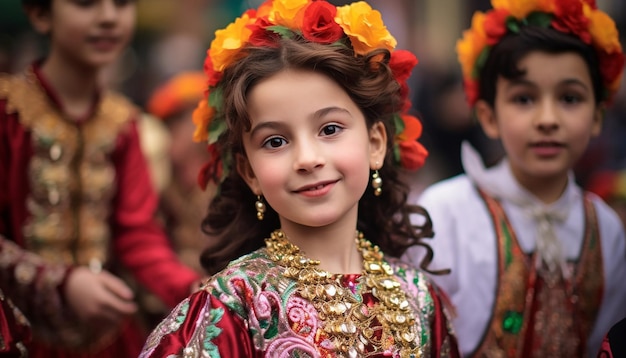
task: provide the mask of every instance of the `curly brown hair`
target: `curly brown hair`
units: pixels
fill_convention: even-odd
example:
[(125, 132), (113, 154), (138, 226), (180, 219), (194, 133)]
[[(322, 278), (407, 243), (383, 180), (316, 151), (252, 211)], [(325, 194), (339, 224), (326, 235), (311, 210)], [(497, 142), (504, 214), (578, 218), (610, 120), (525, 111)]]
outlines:
[[(402, 103), (400, 88), (389, 67), (390, 52), (385, 49), (376, 50), (365, 56), (356, 56), (349, 46), (339, 45), (325, 45), (309, 42), (298, 36), (281, 39), (276, 47), (247, 47), (241, 53), (240, 59), (224, 71), (223, 77), (218, 85), (223, 91), (223, 107), (218, 109), (216, 116), (223, 116), (228, 126), (227, 134), (220, 137), (218, 145), (235, 155), (245, 155), (242, 142), (242, 133), (250, 130), (251, 123), (247, 109), (248, 93), (260, 81), (289, 68), (309, 70), (326, 75), (341, 86), (362, 111), (369, 129), (378, 121), (384, 124), (387, 134), (387, 151), (383, 165), (379, 172), (384, 181), (384, 189), (380, 196), (375, 196), (372, 190), (366, 190), (359, 202), (357, 229), (363, 232), (370, 241), (380, 247), (386, 255), (400, 257), (408, 247), (415, 245), (424, 246), (428, 253), (420, 266), (426, 270), (432, 256), (432, 250), (421, 238), (432, 237), (432, 225), (428, 213), (422, 207), (407, 204), (409, 188), (402, 180), (399, 168), (394, 165), (393, 152), (393, 142), (396, 131), (392, 115), (399, 110)], [(263, 222), (257, 219), (254, 204), (256, 197), (234, 168), (230, 168), (229, 173), (221, 185), (219, 192), (210, 203), (207, 215), (202, 223), (202, 229), (210, 238), (209, 245), (201, 256), (201, 263), (207, 271), (212, 274), (222, 269), (232, 260), (261, 247), (272, 231), (280, 227), (278, 214), (268, 206)], [(415, 214), (425, 216), (424, 224), (417, 226), (411, 223), (410, 216)]]

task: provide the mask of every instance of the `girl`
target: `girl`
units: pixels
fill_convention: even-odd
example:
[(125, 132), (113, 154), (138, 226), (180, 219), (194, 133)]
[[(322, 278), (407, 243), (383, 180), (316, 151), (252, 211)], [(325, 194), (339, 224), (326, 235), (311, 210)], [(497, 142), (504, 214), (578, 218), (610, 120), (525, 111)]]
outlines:
[[(418, 201), (431, 213), (436, 235), (433, 244), (438, 254), (433, 262), (436, 267), (452, 268), (451, 276), (435, 279), (450, 295), (458, 314), (454, 322), (458, 335), (460, 349), (465, 356), (486, 357), (591, 357), (596, 355), (603, 335), (617, 319), (626, 315), (626, 287), (623, 283), (626, 272), (626, 241), (623, 228), (615, 212), (596, 196), (586, 193), (576, 184), (572, 169), (587, 147), (589, 140), (600, 133), (604, 107), (618, 87), (624, 61), (617, 31), (612, 20), (590, 0), (493, 1), (494, 8), (485, 14), (478, 12), (457, 48), (464, 75), (466, 94), (482, 128), (489, 137), (501, 140), (507, 158), (487, 170), (470, 146), (464, 146), (463, 161), (466, 174), (440, 182), (425, 190)], [(410, 249), (406, 257), (419, 261), (419, 251)]]
[(392, 356), (396, 357), (457, 356), (455, 340), (449, 328), (440, 293), (421, 272), (402, 263), (395, 258), (429, 234), (430, 224), (417, 228), (410, 225), (409, 214), (427, 215), (421, 208), (406, 205), (407, 187), (401, 182), (396, 164), (415, 169), (423, 163), (426, 152), (416, 141), (421, 127), (417, 119), (405, 113), (408, 108), (406, 80), (417, 60), (408, 51), (393, 51), (395, 42), (382, 23), (380, 14), (363, 1), (338, 8), (324, 1), (275, 0), (245, 13), (226, 29), (217, 31), (205, 64), (209, 80), (208, 98), (201, 102), (193, 117), (199, 126), (197, 137), (208, 138), (213, 159), (201, 174), (201, 184), (212, 178), (220, 185), (203, 226), (213, 241), (201, 258), (208, 271), (214, 273), (201, 290), (182, 302), (151, 334), (140, 357), (178, 355), (191, 356), (320, 357)]

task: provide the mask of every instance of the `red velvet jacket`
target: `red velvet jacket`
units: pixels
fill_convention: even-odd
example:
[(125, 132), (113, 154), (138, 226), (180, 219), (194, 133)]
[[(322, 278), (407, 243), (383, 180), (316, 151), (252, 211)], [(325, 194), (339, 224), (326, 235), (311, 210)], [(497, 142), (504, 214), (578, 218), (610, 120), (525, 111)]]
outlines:
[[(96, 101), (92, 113), (82, 121), (72, 122), (63, 119), (63, 110), (58, 98), (34, 65), (24, 74), (0, 77), (0, 234), (28, 250), (32, 250), (48, 260), (59, 258), (59, 262), (68, 266), (92, 264), (80, 258), (101, 255), (105, 268), (112, 261), (121, 263), (138, 281), (172, 307), (188, 295), (193, 282), (199, 278), (197, 273), (180, 263), (162, 229), (154, 219), (158, 198), (152, 187), (146, 162), (140, 148), (136, 122), (137, 110), (121, 96), (103, 92)], [(65, 132), (80, 133), (78, 144), (70, 147), (78, 154), (67, 163), (67, 168), (57, 165), (55, 170), (45, 171), (46, 166), (41, 164), (43, 148), (50, 151), (50, 164), (60, 164), (68, 152), (48, 142), (56, 142), (56, 133), (62, 144)], [(80, 218), (74, 220), (82, 231), (68, 225), (51, 225), (45, 220), (76, 216), (78, 210)], [(110, 150), (103, 146), (101, 152), (90, 150), (91, 143), (113, 133)], [(99, 185), (107, 190), (90, 193), (89, 199), (76, 198), (76, 192), (86, 192)], [(92, 122), (110, 117), (115, 114), (125, 114), (124, 118), (115, 117), (113, 122), (91, 127)], [(53, 240), (46, 241), (45, 237), (59, 237), (68, 232), (65, 238), (67, 246)], [(83, 233), (95, 234), (93, 242), (82, 242)], [(94, 212), (107, 214), (101, 228)], [(81, 161), (90, 156), (97, 165), (86, 165)], [(58, 185), (65, 176), (68, 189)], [(56, 179), (56, 186), (46, 187)], [(82, 251), (72, 252), (73, 247)], [(55, 249), (48, 252), (47, 247)], [(58, 163), (51, 163), (60, 158)]]

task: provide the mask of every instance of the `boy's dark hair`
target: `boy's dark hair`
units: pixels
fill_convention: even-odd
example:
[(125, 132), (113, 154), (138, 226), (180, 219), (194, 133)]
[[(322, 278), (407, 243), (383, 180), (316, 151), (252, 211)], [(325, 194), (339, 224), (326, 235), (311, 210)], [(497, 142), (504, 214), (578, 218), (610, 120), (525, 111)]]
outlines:
[[(366, 56), (355, 56), (353, 50), (345, 46), (331, 46), (309, 42), (296, 35), (294, 38), (283, 38), (277, 47), (251, 47), (244, 49), (239, 60), (224, 71), (223, 79), (224, 115), (229, 127), (227, 134), (220, 137), (221, 145), (231, 149), (233, 155), (245, 155), (242, 143), (242, 133), (250, 129), (250, 120), (247, 110), (248, 94), (251, 88), (261, 80), (288, 68), (314, 71), (327, 76), (341, 86), (362, 111), (369, 129), (379, 120), (384, 123), (387, 134), (387, 152), (383, 167), (378, 171), (384, 182), (382, 194), (376, 197), (369, 186), (359, 202), (357, 229), (363, 232), (366, 238), (381, 248), (387, 254), (399, 258), (409, 246), (417, 244), (425, 247), (431, 258), (432, 250), (420, 239), (433, 236), (430, 219), (424, 208), (406, 204), (409, 188), (401, 179), (393, 157), (393, 146), (395, 127), (392, 115), (401, 105), (400, 88), (388, 65), (390, 54), (386, 49), (377, 50)], [(263, 222), (257, 219), (254, 205), (256, 197), (236, 171), (232, 170), (220, 186), (220, 192), (210, 203), (208, 213), (202, 224), (203, 231), (209, 236), (209, 245), (200, 258), (205, 269), (212, 274), (224, 268), (228, 262), (263, 246), (265, 238), (269, 237), (272, 231), (280, 228), (278, 214), (268, 206)], [(422, 226), (412, 226), (409, 216), (415, 213), (423, 215), (426, 219)], [(426, 260), (422, 266), (426, 266), (430, 260)]]
[(50, 9), (52, 1), (53, 0), (21, 0), (24, 7), (29, 7), (46, 9)]
[(554, 29), (536, 26), (523, 26), (518, 33), (508, 33), (491, 50), (487, 60), (479, 75), (480, 81), (479, 85), (480, 97), (493, 107), (495, 102), (496, 88), (496, 81), (500, 75), (509, 80), (519, 79), (525, 75), (525, 71), (518, 67), (521, 60), (530, 53), (536, 51), (554, 54), (571, 52), (580, 55), (587, 65), (591, 79), (596, 103), (601, 102), (605, 97), (598, 59), (595, 50), (575, 36), (563, 33)]

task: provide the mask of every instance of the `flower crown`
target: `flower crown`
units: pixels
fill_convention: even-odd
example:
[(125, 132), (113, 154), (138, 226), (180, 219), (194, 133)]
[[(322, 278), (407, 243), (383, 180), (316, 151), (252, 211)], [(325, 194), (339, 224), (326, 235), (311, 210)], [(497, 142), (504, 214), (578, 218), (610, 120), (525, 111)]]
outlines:
[(614, 22), (607, 14), (598, 9), (594, 0), (492, 0), (493, 9), (485, 13), (477, 12), (473, 15), (471, 28), (465, 31), (456, 46), (458, 57), (462, 70), (465, 90), (468, 102), (471, 108), (479, 98), (479, 75), (487, 60), (491, 48), (496, 44), (508, 33), (518, 33), (521, 27), (528, 25), (544, 27), (551, 27), (555, 30), (577, 36), (586, 44), (593, 46), (598, 56), (601, 76), (605, 91), (605, 99), (610, 101), (612, 96), (619, 88), (624, 65), (624, 57), (619, 39), (619, 35)]
[(381, 14), (362, 1), (343, 6), (337, 7), (325, 1), (307, 0), (268, 0), (257, 9), (248, 10), (225, 28), (217, 31), (208, 51), (203, 68), (208, 78), (206, 95), (199, 103), (193, 114), (193, 120), (196, 126), (194, 140), (199, 142), (208, 141), (208, 149), (211, 159), (202, 169), (198, 178), (200, 186), (205, 188), (208, 182), (212, 181), (219, 185), (226, 177), (232, 166), (232, 154), (224, 152), (218, 145), (218, 139), (228, 128), (223, 116), (219, 113), (223, 103), (222, 95), (221, 80), (224, 70), (240, 59), (240, 51), (248, 45), (276, 47), (280, 37), (292, 37), (295, 33), (308, 41), (326, 45), (343, 44), (352, 48), (356, 56), (363, 56), (376, 49), (383, 48), (389, 50), (391, 54), (389, 65), (395, 78), (400, 85), (400, 92), (403, 102), (401, 110), (393, 115), (396, 130), (393, 150), (395, 162), (406, 169), (415, 170), (422, 166), (428, 153), (424, 147), (417, 141), (422, 131), (422, 126), (419, 120), (407, 112), (411, 106), (408, 96), (408, 86), (407, 81), (413, 68), (418, 63), (417, 59), (411, 52), (404, 50), (394, 50), (396, 41), (383, 24)]

